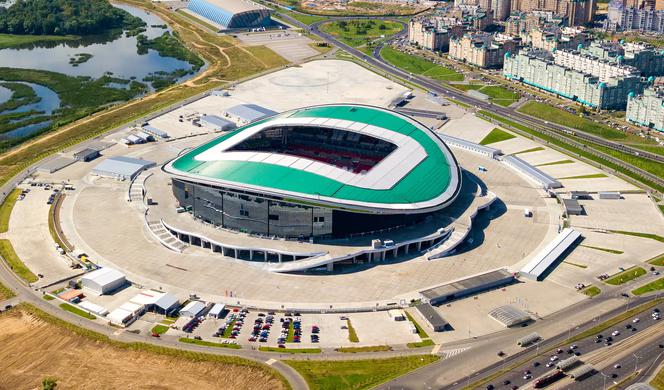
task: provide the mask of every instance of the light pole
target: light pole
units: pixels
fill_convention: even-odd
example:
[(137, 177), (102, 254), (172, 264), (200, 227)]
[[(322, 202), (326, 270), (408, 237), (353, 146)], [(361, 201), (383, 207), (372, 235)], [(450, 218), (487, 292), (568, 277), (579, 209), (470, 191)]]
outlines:
[(635, 357), (635, 366), (634, 371), (636, 374), (636, 372), (638, 368), (638, 361), (641, 357), (635, 354), (632, 355)]
[(600, 371), (599, 373), (602, 375), (603, 379), (603, 384), (602, 389), (605, 390), (606, 388), (606, 380), (608, 377), (607, 375)]

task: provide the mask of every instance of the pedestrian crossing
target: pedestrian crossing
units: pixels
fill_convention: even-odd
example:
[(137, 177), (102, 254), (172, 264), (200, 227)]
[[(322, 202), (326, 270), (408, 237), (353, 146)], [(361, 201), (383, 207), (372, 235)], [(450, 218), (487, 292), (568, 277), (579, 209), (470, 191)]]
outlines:
[(444, 359), (448, 359), (460, 354), (464, 352), (469, 349), (471, 348), (469, 347), (460, 347), (462, 348), (458, 348), (446, 350), (441, 351), (440, 354), (444, 356)]

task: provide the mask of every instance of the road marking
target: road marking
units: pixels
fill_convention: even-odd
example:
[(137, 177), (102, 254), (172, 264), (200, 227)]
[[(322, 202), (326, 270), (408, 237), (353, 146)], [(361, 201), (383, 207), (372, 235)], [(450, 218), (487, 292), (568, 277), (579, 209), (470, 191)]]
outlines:
[(118, 330), (114, 332), (113, 333), (114, 336), (117, 336), (123, 333), (125, 331), (121, 329), (119, 330)]
[(431, 353), (432, 355), (436, 355), (440, 350), (442, 346), (442, 344), (436, 344), (432, 350)]
[(443, 351), (443, 355), (444, 354), (446, 359), (450, 358), (462, 353), (470, 348), (471, 347), (461, 347), (463, 348), (459, 348), (448, 350)]
[(265, 362), (266, 364), (271, 366), (273, 364), (277, 362), (277, 360), (270, 358), (272, 359), (270, 359)]

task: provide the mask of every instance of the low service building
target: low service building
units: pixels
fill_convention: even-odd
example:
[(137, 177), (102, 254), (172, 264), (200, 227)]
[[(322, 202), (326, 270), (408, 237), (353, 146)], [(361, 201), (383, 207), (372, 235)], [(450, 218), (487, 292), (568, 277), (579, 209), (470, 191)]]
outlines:
[(93, 168), (92, 173), (94, 175), (120, 180), (131, 180), (144, 170), (155, 166), (156, 164), (151, 161), (127, 157), (125, 156), (117, 156), (106, 159)]
[(81, 279), (81, 286), (99, 295), (108, 294), (122, 287), (127, 283), (125, 275), (119, 271), (108, 267), (104, 267), (86, 274)]

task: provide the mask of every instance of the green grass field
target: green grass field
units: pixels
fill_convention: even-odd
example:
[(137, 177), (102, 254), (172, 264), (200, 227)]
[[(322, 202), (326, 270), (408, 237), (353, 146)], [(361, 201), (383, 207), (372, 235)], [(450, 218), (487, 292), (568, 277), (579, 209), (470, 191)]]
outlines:
[(198, 345), (212, 347), (226, 348), (235, 349), (241, 349), (241, 346), (237, 344), (229, 344), (210, 342), (202, 340), (198, 340), (191, 338), (184, 338), (184, 337), (179, 339), (179, 342)]
[(75, 306), (71, 305), (67, 303), (63, 303), (59, 305), (59, 307), (66, 311), (70, 312), (79, 316), (87, 319), (92, 320), (96, 319), (96, 317), (81, 309)]
[(50, 42), (59, 42), (75, 40), (81, 38), (73, 35), (63, 36), (39, 35), (22, 35), (0, 34), (0, 49), (17, 47), (24, 46), (28, 46), (32, 44)]
[(313, 361), (285, 360), (284, 362), (299, 372), (305, 379), (311, 390), (335, 390), (340, 389), (351, 390), (370, 389), (413, 370), (438, 360), (439, 356), (425, 355), (403, 357), (383, 359), (336, 361)]
[(334, 36), (350, 46), (355, 47), (363, 46), (372, 41), (388, 37), (402, 31), (402, 24), (391, 21), (383, 21), (376, 19), (364, 19), (362, 20), (351, 20), (331, 21), (320, 26), (320, 30)]
[(328, 17), (324, 16), (312, 15), (304, 14), (292, 11), (288, 11), (283, 9), (279, 9), (278, 12), (286, 15), (306, 25), (310, 25), (317, 22), (321, 21), (328, 20)]
[(415, 321), (413, 317), (407, 312), (405, 312), (406, 316), (409, 321), (413, 323), (416, 328), (418, 336), (422, 339), (428, 339), (429, 337), (425, 330), (423, 329), (417, 321)]
[(0, 239), (0, 255), (5, 261), (13, 272), (18, 276), (25, 281), (29, 283), (33, 283), (39, 280), (37, 276), (29, 270), (27, 266), (22, 262), (15, 252), (13, 247), (10, 241), (6, 239)]
[(611, 285), (620, 285), (628, 282), (646, 274), (648, 272), (641, 267), (633, 267), (617, 274), (606, 280), (604, 282)]
[(650, 383), (655, 389), (664, 389), (664, 367), (660, 369), (655, 377)]
[(20, 189), (14, 189), (5, 199), (5, 200), (0, 207), (0, 233), (6, 233), (8, 230), (11, 213), (19, 195), (20, 195), (21, 191)]
[(649, 283), (648, 283), (633, 290), (632, 289), (632, 294), (637, 295), (643, 295), (643, 294), (664, 289), (664, 277)]
[(463, 81), (464, 76), (456, 71), (434, 63), (426, 59), (401, 52), (389, 46), (385, 46), (380, 53), (383, 58), (391, 64), (406, 71), (431, 78), (436, 80), (445, 81)]
[(393, 349), (387, 345), (379, 345), (377, 346), (354, 347), (341, 347), (334, 350), (338, 352), (349, 353), (375, 352), (379, 352), (390, 351)]
[(507, 140), (515, 138), (516, 136), (498, 128), (494, 128), (491, 132), (484, 137), (480, 142), (480, 145), (487, 145)]

